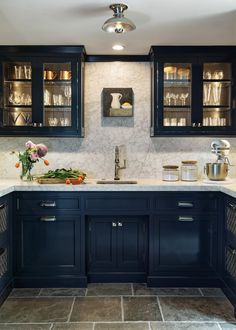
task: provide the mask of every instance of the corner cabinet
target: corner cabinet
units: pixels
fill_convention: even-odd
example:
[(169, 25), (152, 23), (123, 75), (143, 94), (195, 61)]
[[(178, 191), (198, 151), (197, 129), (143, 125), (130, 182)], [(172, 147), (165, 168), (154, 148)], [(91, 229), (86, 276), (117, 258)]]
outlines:
[(151, 136), (218, 135), (236, 135), (236, 89), (234, 82), (236, 75), (236, 46), (153, 46), (150, 53), (151, 59), (152, 85), (152, 117)]
[(84, 48), (81, 46), (27, 46), (12, 47), (10, 46), (0, 46), (0, 115), (0, 136), (77, 136), (82, 137), (84, 133), (83, 106), (84, 53)]

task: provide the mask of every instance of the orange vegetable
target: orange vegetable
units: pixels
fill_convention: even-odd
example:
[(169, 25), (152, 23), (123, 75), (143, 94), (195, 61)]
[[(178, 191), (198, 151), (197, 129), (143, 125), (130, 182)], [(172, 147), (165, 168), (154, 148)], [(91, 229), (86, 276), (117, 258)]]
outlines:
[(78, 180), (79, 185), (82, 181), (83, 183), (83, 177), (79, 176), (78, 179)]
[(49, 161), (48, 160), (44, 160), (44, 163), (47, 167), (49, 165)]
[(20, 167), (20, 162), (16, 162), (15, 167), (18, 168)]
[(69, 179), (66, 179), (66, 184), (69, 185), (71, 183)]

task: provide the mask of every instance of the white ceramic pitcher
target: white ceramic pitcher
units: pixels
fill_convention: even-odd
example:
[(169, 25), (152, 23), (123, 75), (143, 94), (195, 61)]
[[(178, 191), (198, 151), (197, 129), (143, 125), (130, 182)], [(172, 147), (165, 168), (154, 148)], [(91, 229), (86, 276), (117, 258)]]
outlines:
[(122, 94), (120, 93), (112, 93), (110, 94), (112, 97), (111, 108), (115, 109), (119, 109), (121, 105), (120, 103), (121, 97), (122, 99)]

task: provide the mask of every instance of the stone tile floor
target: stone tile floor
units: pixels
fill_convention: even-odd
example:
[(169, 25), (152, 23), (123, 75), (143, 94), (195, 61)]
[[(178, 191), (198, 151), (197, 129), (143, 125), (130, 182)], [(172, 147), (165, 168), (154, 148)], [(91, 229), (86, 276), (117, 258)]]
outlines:
[(236, 330), (236, 321), (233, 314), (233, 308), (220, 289), (210, 288), (147, 288), (145, 284), (126, 284), (89, 284), (87, 289), (75, 288), (67, 289), (63, 288), (51, 289), (47, 288), (39, 289), (14, 289), (8, 298), (0, 308), (0, 330), (196, 330)]

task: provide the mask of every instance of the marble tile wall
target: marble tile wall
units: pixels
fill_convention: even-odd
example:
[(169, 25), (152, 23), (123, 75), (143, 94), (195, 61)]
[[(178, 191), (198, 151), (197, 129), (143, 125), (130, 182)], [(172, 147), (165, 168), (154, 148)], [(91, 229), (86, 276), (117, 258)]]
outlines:
[[(149, 63), (140, 63), (115, 62), (111, 63), (87, 63), (85, 70), (85, 124), (86, 138), (32, 138), (33, 142), (46, 144), (49, 149), (48, 159), (51, 165), (45, 169), (44, 165), (38, 163), (34, 169), (34, 173), (39, 173), (46, 170), (64, 167), (82, 168), (92, 178), (112, 178), (114, 173), (114, 149), (116, 145), (123, 145), (123, 153), (127, 160), (127, 169), (120, 172), (122, 178), (161, 178), (162, 164), (180, 164), (182, 160), (197, 160), (199, 164), (199, 175), (203, 177), (203, 167), (206, 162), (212, 161), (216, 158), (210, 153), (210, 145), (214, 137), (191, 137), (178, 138), (174, 137), (150, 138), (150, 90), (151, 84)], [(134, 116), (125, 118), (106, 118), (102, 116), (101, 97), (102, 89), (106, 87), (132, 87), (134, 92)], [(16, 158), (8, 153), (12, 150), (24, 150), (24, 145), (28, 138), (0, 137), (0, 177), (19, 177), (19, 171), (14, 166)], [(231, 162), (236, 165), (236, 138), (229, 138), (232, 147), (230, 157)], [(236, 177), (236, 166), (230, 169), (230, 177)]]

